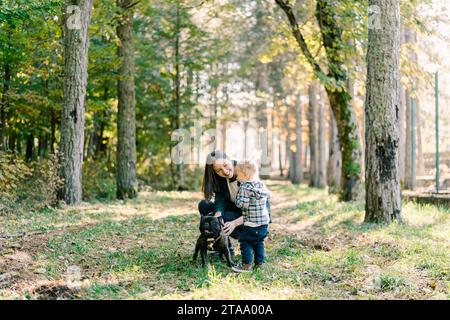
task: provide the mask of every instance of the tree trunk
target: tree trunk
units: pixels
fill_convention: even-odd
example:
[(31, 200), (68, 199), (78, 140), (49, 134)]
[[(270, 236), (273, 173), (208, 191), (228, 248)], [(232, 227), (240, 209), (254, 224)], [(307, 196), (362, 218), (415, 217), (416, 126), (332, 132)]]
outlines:
[(341, 157), (342, 157), (340, 194), (340, 198), (345, 201), (349, 201), (357, 199), (360, 197), (360, 182), (361, 160), (360, 142), (357, 122), (355, 112), (348, 103), (349, 96), (345, 93), (327, 90), (330, 101), (330, 105), (334, 111), (333, 112), (335, 117), (338, 130), (339, 143), (341, 148)]
[(138, 186), (136, 174), (136, 125), (135, 102), (135, 53), (133, 39), (133, 10), (129, 7), (133, 4), (133, 0), (117, 0), (117, 6), (123, 10), (119, 18), (119, 23), (117, 27), (117, 35), (120, 41), (118, 49), (118, 56), (120, 60), (118, 87), (118, 117), (117, 122), (118, 132), (117, 155), (117, 199), (135, 198), (137, 195), (137, 188)]
[(416, 116), (417, 144), (417, 175), (423, 175), (425, 172), (424, 163), (423, 152), (422, 139), (421, 120), (420, 101), (419, 97), (417, 97), (416, 102)]
[(248, 151), (247, 153), (248, 143), (248, 125), (249, 121), (248, 118), (244, 120), (244, 138), (243, 136), (244, 142), (243, 150), (244, 152), (244, 159), (247, 159)]
[(348, 93), (345, 86), (348, 76), (345, 66), (340, 55), (344, 45), (342, 38), (343, 31), (338, 22), (337, 14), (339, 2), (324, 0), (318, 0), (316, 7), (316, 17), (318, 20), (324, 45), (328, 61), (329, 69), (328, 76), (343, 84), (339, 88), (327, 87), (326, 89), (330, 105), (336, 120), (340, 145), (342, 154), (342, 167), (340, 193), (340, 200), (349, 201), (360, 198), (361, 192), (361, 155), (360, 138), (356, 116), (355, 112), (350, 103), (352, 97)]
[(325, 97), (321, 89), (320, 96), (319, 106), (318, 113), (318, 143), (317, 178), (317, 187), (321, 188), (325, 188), (327, 186), (326, 175), (326, 156), (325, 152), (326, 148), (325, 135), (325, 110), (324, 102)]
[(344, 201), (351, 201), (360, 197), (361, 181), (361, 151), (358, 127), (355, 113), (349, 102), (351, 98), (346, 89), (345, 84), (347, 80), (347, 73), (346, 68), (342, 60), (342, 52), (344, 49), (344, 43), (342, 39), (343, 30), (338, 23), (337, 11), (338, 1), (317, 0), (316, 10), (315, 14), (319, 24), (323, 42), (328, 62), (328, 73), (324, 71), (309, 49), (307, 44), (296, 19), (292, 5), (283, 0), (274, 0), (283, 10), (286, 14), (289, 20), (293, 34), (304, 56), (314, 71), (316, 78), (320, 79), (329, 78), (333, 79), (336, 85), (326, 87), (328, 98), (337, 123), (338, 135), (342, 151), (342, 170), (340, 192), (340, 199)]
[[(220, 111), (221, 119), (221, 125), (222, 135), (221, 133), (222, 139), (223, 151), (227, 153), (227, 119), (225, 115), (227, 114), (227, 110), (226, 109), (229, 104), (229, 97), (228, 86), (229, 85), (225, 84), (223, 90), (224, 95), (225, 99), (225, 103), (221, 105)], [(226, 63), (225, 68), (225, 72), (227, 76), (228, 74), (228, 66)]]
[(278, 144), (278, 154), (279, 166), (280, 176), (283, 177), (284, 177), (283, 166), (282, 160), (283, 162), (282, 155), (282, 146), (281, 139), (279, 139)]
[[(107, 149), (107, 141), (104, 136), (105, 129), (110, 120), (110, 111), (111, 110), (107, 109), (102, 111), (100, 115), (100, 119), (98, 122), (98, 134), (96, 139), (97, 143), (95, 147), (95, 156), (98, 157), (105, 154)], [(107, 105), (109, 94), (109, 90), (108, 83), (106, 82), (104, 83), (103, 96), (103, 100)]]
[(269, 154), (268, 141), (268, 109), (266, 100), (266, 96), (269, 92), (269, 85), (268, 81), (269, 71), (269, 64), (260, 64), (258, 67), (258, 73), (255, 85), (255, 90), (261, 101), (257, 103), (256, 110), (257, 131), (258, 139), (258, 149), (261, 153), (261, 167), (260, 174), (261, 178), (269, 178), (270, 174), (271, 160)]
[(407, 89), (405, 92), (405, 120), (406, 124), (405, 129), (405, 185), (404, 185), (406, 189), (411, 189), (412, 185), (412, 147), (411, 149), (412, 144), (411, 135), (412, 135), (411, 122), (411, 98), (410, 93)]
[(400, 181), (401, 185), (404, 185), (405, 179), (405, 146), (406, 142), (405, 137), (405, 95), (406, 93), (402, 85), (400, 85), (400, 92), (399, 115), (399, 169)]
[(327, 181), (330, 193), (337, 193), (339, 190), (341, 174), (341, 154), (338, 135), (337, 130), (336, 122), (334, 118), (332, 111), (330, 114), (329, 129), (329, 156), (327, 168)]
[(0, 132), (0, 148), (6, 151), (7, 149), (7, 124), (8, 120), (7, 118), (9, 106), (9, 97), (8, 97), (10, 85), (11, 77), (11, 67), (9, 62), (6, 62), (4, 66), (3, 75), (4, 79), (3, 82), (3, 86), (2, 99), (0, 103), (0, 121), (1, 125)]
[(93, 127), (90, 133), (88, 138), (89, 144), (87, 150), (87, 155), (88, 157), (92, 157), (94, 156), (96, 147), (98, 143), (99, 129), (98, 119), (99, 117), (99, 111), (96, 111), (93, 116)]
[(22, 139), (20, 138), (18, 138), (16, 143), (17, 145), (17, 152), (19, 155), (22, 154)]
[(9, 140), (8, 145), (10, 151), (14, 153), (15, 153), (16, 143), (16, 139), (17, 139), (15, 130), (10, 128)]
[(309, 180), (309, 186), (314, 187), (318, 187), (318, 179), (319, 159), (318, 130), (318, 114), (319, 108), (317, 98), (318, 91), (318, 87), (316, 83), (310, 84), (308, 89), (309, 103), (308, 119), (309, 127), (309, 141), (310, 157)]
[[(413, 96), (417, 96), (417, 92), (415, 93), (417, 86), (416, 84), (417, 80), (413, 78), (412, 83), (412, 88), (406, 92), (405, 98), (406, 106), (406, 141), (405, 164), (405, 188), (413, 190), (415, 189), (416, 181), (416, 164), (413, 159), (417, 159), (416, 154), (416, 148), (412, 148), (412, 143), (414, 137), (415, 140), (416, 134), (416, 130), (412, 123), (413, 119), (412, 111), (413, 105), (411, 104), (417, 104), (417, 99)], [(407, 28), (405, 30), (404, 43), (416, 43), (416, 34), (413, 29)], [(417, 63), (418, 59), (416, 52), (412, 52), (409, 57), (412, 63)], [(415, 111), (415, 115), (417, 115), (417, 111)]]
[(41, 133), (38, 138), (38, 156), (41, 157), (45, 157), (47, 154), (47, 148), (48, 144), (47, 135), (46, 133)]
[(265, 142), (266, 146), (266, 156), (267, 160), (266, 169), (266, 173), (265, 178), (270, 178), (272, 170), (273, 156), (273, 134), (274, 136), (273, 129), (273, 109), (269, 108), (266, 109), (267, 115), (267, 123), (266, 138)]
[(380, 10), (379, 18), (382, 29), (369, 29), (369, 35), (367, 59), (367, 86), (365, 107), (366, 123), (366, 209), (365, 222), (384, 222), (389, 223), (395, 220), (401, 221), (401, 210), (399, 168), (399, 135), (398, 131), (399, 111), (399, 57), (400, 35), (400, 17), (398, 0), (369, 0), (369, 5), (378, 6)]
[[(88, 31), (90, 21), (92, 5), (92, 0), (66, 0), (66, 6), (78, 5), (79, 11), (67, 12), (64, 10), (65, 15), (64, 32), (64, 50), (65, 56), (63, 92), (64, 92), (61, 123), (61, 141), (60, 145), (61, 167), (60, 177), (65, 180), (62, 188), (59, 192), (59, 198), (63, 200), (68, 204), (79, 203), (82, 199), (82, 170), (84, 143), (85, 97), (86, 93), (87, 77)], [(70, 20), (79, 13), (79, 24)]]
[(105, 110), (102, 114), (102, 121), (100, 122), (100, 126), (97, 139), (97, 144), (95, 150), (95, 154), (97, 158), (101, 155), (106, 153), (107, 147), (107, 140), (104, 136), (105, 128), (109, 118), (109, 112)]
[[(401, 187), (405, 187), (406, 163), (405, 164), (406, 157), (406, 125), (407, 121), (406, 121), (408, 105), (407, 104), (405, 87), (400, 83), (400, 90), (399, 119), (399, 159), (400, 181)], [(406, 34), (404, 26), (402, 24), (400, 31), (401, 46), (406, 42)]]
[[(176, 34), (174, 46), (175, 55), (175, 59), (174, 63), (175, 67), (174, 87), (175, 105), (175, 130), (181, 129), (181, 88), (180, 59), (180, 44), (181, 30), (180, 1), (177, 1), (176, 6)], [(185, 190), (186, 188), (185, 184), (184, 169), (184, 163), (176, 165), (178, 178), (177, 176), (176, 186), (177, 190)], [(216, 97), (215, 107), (215, 120), (217, 120), (217, 99)], [(214, 141), (217, 143), (217, 134)], [(216, 95), (217, 97), (217, 87), (216, 89)]]
[(287, 174), (287, 178), (291, 180), (292, 180), (294, 167), (293, 160), (291, 145), (292, 145), (291, 135), (291, 131), (290, 127), (289, 118), (290, 109), (288, 104), (286, 104), (285, 120), (286, 136), (286, 157), (288, 170)]
[(51, 154), (55, 154), (56, 135), (56, 131), (57, 121), (55, 112), (53, 108), (51, 110), (51, 133), (50, 150)]
[(295, 130), (296, 134), (295, 147), (296, 147), (292, 157), (293, 161), (292, 166), (293, 167), (292, 174), (291, 182), (294, 184), (299, 184), (303, 181), (302, 158), (302, 140), (303, 136), (302, 129), (302, 105), (300, 92), (298, 92), (296, 97), (295, 108), (295, 121), (296, 119)]
[(30, 133), (27, 137), (26, 142), (26, 155), (25, 153), (26, 159), (27, 161), (31, 161), (33, 159), (34, 155), (34, 136), (31, 134)]

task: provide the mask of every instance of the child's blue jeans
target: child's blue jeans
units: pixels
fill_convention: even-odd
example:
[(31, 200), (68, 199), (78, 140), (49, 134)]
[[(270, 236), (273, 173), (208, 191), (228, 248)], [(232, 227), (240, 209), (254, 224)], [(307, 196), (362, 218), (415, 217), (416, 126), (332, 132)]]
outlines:
[(257, 227), (253, 227), (243, 226), (243, 228), (239, 240), (243, 264), (251, 264), (253, 261), (253, 255), (255, 264), (260, 264), (265, 262), (265, 253), (264, 240), (268, 234), (268, 225), (264, 225)]

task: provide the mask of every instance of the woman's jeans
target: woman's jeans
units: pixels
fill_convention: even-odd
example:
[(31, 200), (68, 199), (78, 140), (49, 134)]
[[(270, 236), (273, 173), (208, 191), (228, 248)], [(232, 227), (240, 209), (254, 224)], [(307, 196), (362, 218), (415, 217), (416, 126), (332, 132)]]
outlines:
[[(214, 202), (213, 202), (206, 200), (201, 200), (198, 205), (199, 211), (202, 216), (207, 215), (216, 211)], [(236, 211), (226, 210), (222, 215), (224, 222), (229, 222), (234, 220), (242, 216), (242, 212), (240, 211)], [(235, 239), (239, 239), (243, 226), (242, 225), (237, 227), (236, 227), (232, 233), (229, 236)]]
[(265, 253), (264, 240), (268, 234), (268, 225), (264, 225), (257, 227), (252, 227), (244, 226), (239, 239), (242, 258), (242, 264), (252, 264), (253, 260), (253, 253), (254, 255), (254, 261), (256, 265), (261, 264), (265, 262)]

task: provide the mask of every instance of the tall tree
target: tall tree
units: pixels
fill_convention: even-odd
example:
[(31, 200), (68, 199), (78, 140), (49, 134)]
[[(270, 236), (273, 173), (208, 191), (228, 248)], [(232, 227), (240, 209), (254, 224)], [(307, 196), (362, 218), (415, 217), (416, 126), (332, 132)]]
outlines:
[(400, 84), (400, 92), (399, 115), (399, 163), (400, 177), (400, 181), (401, 185), (404, 185), (405, 179), (405, 95), (406, 93), (404, 87)]
[(309, 106), (308, 114), (309, 134), (310, 165), (309, 168), (309, 186), (314, 187), (318, 187), (319, 154), (318, 135), (318, 116), (319, 106), (317, 98), (318, 92), (318, 85), (314, 82), (308, 86)]
[(369, 5), (379, 8), (379, 13), (376, 13), (380, 28), (369, 28), (369, 36), (367, 58), (367, 76), (365, 109), (366, 121), (366, 209), (365, 222), (383, 222), (390, 223), (394, 220), (401, 220), (400, 180), (399, 171), (399, 132), (398, 128), (400, 99), (399, 94), (399, 58), (400, 36), (400, 17), (398, 0), (370, 0)]
[(325, 96), (323, 90), (320, 90), (320, 95), (319, 93), (320, 98), (318, 106), (318, 127), (317, 134), (318, 154), (317, 159), (318, 157), (317, 164), (317, 187), (321, 188), (325, 188), (327, 186), (326, 165), (326, 156), (325, 151), (326, 147), (325, 136)]
[(285, 141), (286, 143), (285, 150), (286, 164), (288, 167), (287, 177), (292, 181), (293, 180), (294, 172), (294, 156), (292, 150), (292, 130), (290, 126), (290, 122), (289, 120), (291, 116), (291, 113), (290, 106), (286, 101), (285, 105), (286, 105), (284, 117), (284, 123), (286, 130), (286, 137)]
[[(407, 109), (408, 105), (407, 103), (406, 96), (407, 92), (404, 85), (400, 82), (400, 93), (399, 116), (399, 159), (400, 181), (402, 187), (405, 183), (406, 153), (407, 152), (406, 143), (407, 138), (405, 124), (406, 126)], [(401, 45), (405, 44), (406, 38), (406, 31), (404, 26), (402, 25), (400, 32)]]
[(5, 61), (2, 74), (3, 76), (3, 85), (2, 98), (0, 104), (0, 121), (1, 125), (0, 134), (0, 146), (3, 150), (7, 150), (6, 138), (7, 116), (7, 112), (9, 105), (9, 101), (8, 97), (11, 78), (11, 67), (9, 61)]
[[(416, 163), (413, 163), (413, 152), (416, 159), (415, 154), (416, 152), (415, 148), (412, 148), (412, 141), (413, 137), (416, 133), (413, 127), (412, 119), (413, 120), (412, 114), (413, 110), (412, 109), (414, 104), (416, 100), (414, 97), (415, 83), (415, 79), (410, 79), (411, 83), (410, 85), (410, 89), (406, 90), (405, 94), (406, 116), (406, 126), (405, 153), (405, 187), (408, 189), (414, 189), (416, 179), (415, 174), (415, 170)], [(410, 28), (406, 28), (404, 31), (404, 40), (405, 44), (410, 45), (416, 41), (416, 35), (414, 31)], [(414, 51), (410, 51), (409, 57), (413, 63), (417, 63), (417, 55)]]
[(416, 97), (416, 121), (417, 151), (417, 174), (422, 176), (425, 172), (425, 167), (423, 154), (422, 135), (422, 123), (421, 110), (420, 97)]
[[(173, 81), (174, 95), (175, 117), (174, 122), (175, 126), (174, 129), (177, 130), (181, 129), (181, 74), (180, 70), (181, 66), (180, 47), (181, 43), (181, 31), (182, 27), (181, 22), (180, 1), (176, 1), (175, 33), (174, 48), (173, 47), (174, 55), (174, 72)], [(177, 176), (174, 180), (178, 190), (182, 190), (185, 188), (184, 177), (184, 165), (180, 163), (177, 167)], [(214, 107), (215, 119), (217, 122), (217, 86), (215, 89), (215, 100)], [(217, 137), (215, 141), (217, 142)]]
[(334, 119), (333, 113), (331, 111), (330, 115), (329, 126), (329, 155), (327, 167), (327, 182), (329, 189), (329, 193), (337, 193), (339, 189), (340, 184), (341, 164), (341, 155), (338, 136), (337, 131), (336, 123)]
[(117, 0), (117, 5), (120, 11), (117, 28), (117, 35), (120, 41), (118, 49), (118, 56), (120, 60), (118, 88), (118, 113), (117, 122), (118, 132), (117, 155), (117, 170), (116, 174), (117, 182), (117, 199), (135, 198), (137, 195), (136, 158), (136, 122), (135, 99), (135, 52), (133, 40), (133, 7), (138, 3), (131, 0)]
[(295, 134), (296, 132), (295, 139), (295, 150), (292, 157), (293, 163), (291, 164), (293, 168), (292, 176), (291, 180), (293, 184), (301, 184), (303, 177), (302, 152), (302, 140), (303, 136), (302, 127), (302, 106), (301, 95), (299, 91), (296, 96), (295, 107)]
[(294, 37), (297, 42), (302, 53), (313, 70), (315, 75), (324, 85), (329, 99), (330, 105), (335, 117), (338, 130), (338, 134), (342, 152), (342, 172), (340, 192), (340, 198), (345, 201), (350, 201), (358, 198), (360, 194), (361, 176), (361, 152), (356, 114), (350, 104), (350, 96), (346, 88), (347, 74), (346, 68), (342, 60), (342, 53), (345, 47), (342, 37), (343, 30), (339, 24), (336, 12), (339, 5), (339, 1), (317, 0), (315, 15), (319, 25), (328, 63), (328, 72), (323, 69), (311, 51), (300, 28), (293, 10), (293, 6), (284, 0), (274, 0), (285, 13), (289, 21), (292, 31)]
[(60, 145), (61, 167), (60, 175), (64, 180), (64, 184), (59, 193), (59, 198), (70, 204), (77, 203), (82, 200), (82, 167), (83, 161), (84, 139), (85, 101), (87, 81), (87, 60), (89, 40), (88, 39), (88, 29), (91, 16), (92, 0), (67, 0), (64, 9), (64, 67), (63, 102), (61, 122), (61, 140)]

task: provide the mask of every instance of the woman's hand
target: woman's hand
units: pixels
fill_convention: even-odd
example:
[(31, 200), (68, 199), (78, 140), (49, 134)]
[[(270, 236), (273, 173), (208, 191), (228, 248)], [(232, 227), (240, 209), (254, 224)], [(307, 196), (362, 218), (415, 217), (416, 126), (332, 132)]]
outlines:
[(223, 229), (224, 233), (229, 236), (234, 230), (236, 227), (243, 224), (243, 217), (241, 217), (239, 218), (229, 222), (226, 222)]

